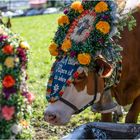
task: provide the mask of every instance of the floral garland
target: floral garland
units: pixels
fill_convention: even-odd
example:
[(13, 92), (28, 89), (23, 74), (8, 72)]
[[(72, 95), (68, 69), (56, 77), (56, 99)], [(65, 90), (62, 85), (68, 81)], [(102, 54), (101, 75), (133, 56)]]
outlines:
[(0, 48), (1, 77), (1, 82), (2, 84), (0, 96), (0, 139), (22, 139), (31, 138), (32, 131), (29, 123), (29, 119), (31, 111), (31, 104), (34, 99), (34, 95), (28, 91), (28, 88), (26, 84), (27, 76), (26, 72), (28, 59), (28, 52), (29, 46), (27, 42), (26, 42), (20, 37), (12, 32), (3, 25), (0, 25)]

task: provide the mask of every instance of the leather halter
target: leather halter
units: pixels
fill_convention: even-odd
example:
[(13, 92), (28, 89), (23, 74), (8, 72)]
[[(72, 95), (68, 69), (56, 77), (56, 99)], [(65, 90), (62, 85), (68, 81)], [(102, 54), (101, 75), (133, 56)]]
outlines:
[(98, 87), (97, 75), (96, 72), (94, 78), (95, 76), (95, 83), (94, 81), (95, 88), (94, 92), (95, 94), (93, 98), (93, 100), (83, 107), (84, 108), (79, 109), (74, 105), (68, 101), (61, 97), (60, 98), (59, 100), (71, 108), (75, 111), (74, 114), (79, 114), (80, 113), (88, 107), (92, 105), (93, 105), (96, 100), (97, 97)]

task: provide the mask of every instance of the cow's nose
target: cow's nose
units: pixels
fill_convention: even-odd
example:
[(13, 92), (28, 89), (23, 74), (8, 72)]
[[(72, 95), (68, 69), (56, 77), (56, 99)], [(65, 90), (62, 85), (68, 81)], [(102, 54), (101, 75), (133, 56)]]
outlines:
[(58, 117), (57, 113), (52, 112), (48, 111), (46, 111), (44, 115), (45, 122), (46, 121), (50, 123), (54, 124), (58, 123), (59, 119), (59, 115)]

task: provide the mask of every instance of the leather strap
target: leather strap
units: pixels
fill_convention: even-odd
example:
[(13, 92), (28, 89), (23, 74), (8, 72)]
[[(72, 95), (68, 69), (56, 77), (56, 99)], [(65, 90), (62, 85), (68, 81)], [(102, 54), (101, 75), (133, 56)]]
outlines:
[(78, 111), (79, 109), (74, 105), (68, 101), (61, 97), (59, 100), (61, 101), (73, 109), (73, 110)]
[(75, 112), (74, 114), (78, 114), (84, 110), (88, 107), (94, 104), (95, 100), (96, 101), (98, 89), (98, 82), (97, 75), (95, 72), (94, 79), (95, 82), (94, 83), (94, 88), (95, 88), (94, 92), (95, 94), (93, 100), (83, 107), (84, 108), (79, 109), (74, 105), (68, 101), (61, 97), (62, 98), (58, 99), (68, 106), (72, 108)]

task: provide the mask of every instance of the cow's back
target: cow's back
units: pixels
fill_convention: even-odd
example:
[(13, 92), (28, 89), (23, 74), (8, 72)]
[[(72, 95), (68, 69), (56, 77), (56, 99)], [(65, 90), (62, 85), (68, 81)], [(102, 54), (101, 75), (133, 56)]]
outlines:
[(122, 53), (123, 59), (123, 68), (122, 75), (120, 83), (117, 87), (112, 90), (115, 92), (113, 92), (118, 102), (122, 105), (126, 105), (132, 103), (136, 97), (138, 97), (140, 94), (140, 11), (134, 14), (134, 15), (137, 21), (137, 25), (135, 29), (132, 31), (131, 32), (126, 29), (125, 30), (122, 34), (122, 38), (120, 42), (120, 43), (124, 50)]

